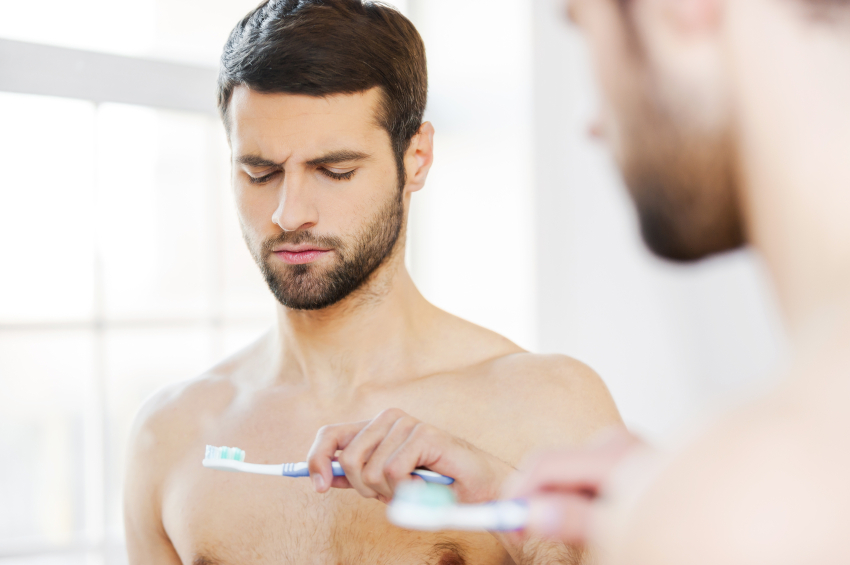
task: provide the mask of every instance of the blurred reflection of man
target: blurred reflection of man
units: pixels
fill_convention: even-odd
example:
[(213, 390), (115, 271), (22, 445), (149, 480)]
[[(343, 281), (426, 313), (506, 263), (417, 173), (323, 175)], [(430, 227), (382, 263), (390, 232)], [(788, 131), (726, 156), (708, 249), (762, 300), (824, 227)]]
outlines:
[[(265, 2), (237, 25), (224, 49), (219, 84), (219, 104), (232, 150), (232, 182), (244, 237), (278, 303), (276, 330), (195, 380), (161, 391), (144, 406), (135, 425), (125, 495), (127, 541), (131, 563), (255, 563), (472, 564), (573, 562), (578, 557), (561, 544), (517, 543), (485, 533), (416, 533), (393, 528), (385, 520), (384, 494), (349, 465), (351, 484), (370, 500), (351, 490), (326, 491), (331, 481), (314, 472), (312, 480), (229, 474), (204, 469), (200, 464), (205, 444), (237, 446), (247, 451), (249, 461), (273, 463), (304, 461), (318, 430), (326, 424), (378, 417), (422, 436), (446, 429), (475, 465), (479, 500), (496, 498), (503, 479), (530, 449), (563, 441), (578, 443), (599, 429), (620, 422), (606, 387), (590, 369), (567, 357), (531, 355), (504, 338), (437, 309), (419, 294), (404, 266), (405, 230), (411, 194), (423, 187), (432, 161), (433, 126), (422, 121), (427, 89), (424, 47), (413, 25), (393, 9), (352, 0)], [(454, 252), (474, 254), (477, 250), (459, 238)]]
[[(622, 435), (586, 449), (553, 452), (533, 462), (508, 495), (531, 496), (536, 510), (532, 529), (580, 543), (596, 532), (610, 563), (655, 564), (850, 563), (846, 534), (850, 527), (850, 271), (850, 0), (573, 0), (569, 11), (588, 39), (606, 103), (601, 128), (619, 162), (640, 215), (645, 240), (660, 256), (691, 261), (750, 242), (763, 258), (774, 280), (796, 356), (784, 385), (760, 401), (738, 410), (647, 476), (635, 458), (623, 464), (635, 443)], [(605, 508), (592, 504), (592, 495), (607, 485), (608, 498), (620, 501)]]

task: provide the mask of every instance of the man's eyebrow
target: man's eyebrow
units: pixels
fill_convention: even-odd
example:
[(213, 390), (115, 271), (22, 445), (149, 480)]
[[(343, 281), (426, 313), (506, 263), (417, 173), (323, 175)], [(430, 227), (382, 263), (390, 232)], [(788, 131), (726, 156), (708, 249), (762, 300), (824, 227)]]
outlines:
[[(308, 166), (316, 166), (353, 161), (363, 161), (371, 158), (371, 155), (353, 150), (339, 150), (331, 152), (307, 162)], [(237, 157), (235, 161), (240, 164), (256, 167), (270, 167), (283, 168), (283, 164), (275, 162), (253, 154), (247, 154)]]
[(307, 164), (311, 166), (317, 166), (344, 162), (357, 161), (362, 161), (371, 158), (371, 155), (351, 150), (339, 150), (337, 151), (333, 151), (322, 156), (308, 161)]
[(245, 165), (257, 167), (273, 167), (282, 168), (282, 164), (274, 162), (256, 155), (250, 154), (239, 156), (235, 162)]

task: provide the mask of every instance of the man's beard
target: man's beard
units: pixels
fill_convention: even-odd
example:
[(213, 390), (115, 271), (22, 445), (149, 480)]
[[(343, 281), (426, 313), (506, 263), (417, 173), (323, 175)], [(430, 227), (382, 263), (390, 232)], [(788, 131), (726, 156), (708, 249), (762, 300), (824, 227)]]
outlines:
[(643, 240), (656, 255), (676, 261), (694, 261), (713, 254), (740, 247), (745, 241), (738, 200), (738, 189), (734, 164), (734, 149), (729, 132), (703, 132), (650, 103), (634, 105), (622, 124), (623, 159), (620, 163), (625, 181), (637, 207)]
[(649, 71), (649, 64), (628, 10), (623, 8), (624, 28), (630, 35), (634, 56), (628, 63), (634, 65), (633, 81), (615, 106), (619, 135), (619, 163), (626, 184), (637, 208), (643, 238), (648, 247), (658, 256), (677, 261), (694, 261), (712, 254), (737, 248), (746, 243), (740, 209), (735, 162), (735, 149), (730, 125), (713, 126), (715, 130), (695, 119), (700, 111), (684, 92), (659, 88), (658, 77)]
[[(395, 194), (357, 236), (347, 242), (338, 237), (314, 235), (308, 231), (285, 232), (264, 242), (258, 251), (249, 241), (248, 245), (272, 293), (281, 304), (291, 309), (304, 310), (316, 310), (325, 308), (337, 303), (362, 286), (372, 274), (394, 251), (404, 224), (403, 191), (397, 190)], [(320, 248), (331, 249), (338, 255), (336, 263), (324, 270), (314, 264), (273, 265), (270, 259), (274, 249), (284, 244), (296, 245), (306, 243), (313, 244)]]
[(694, 261), (712, 254), (737, 248), (744, 244), (745, 240), (738, 201), (738, 187), (735, 173), (733, 143), (723, 132), (706, 133), (690, 127), (653, 107), (650, 111), (641, 111), (623, 130), (624, 158), (621, 164), (625, 181), (637, 207), (643, 239), (649, 248), (659, 256), (676, 261)]

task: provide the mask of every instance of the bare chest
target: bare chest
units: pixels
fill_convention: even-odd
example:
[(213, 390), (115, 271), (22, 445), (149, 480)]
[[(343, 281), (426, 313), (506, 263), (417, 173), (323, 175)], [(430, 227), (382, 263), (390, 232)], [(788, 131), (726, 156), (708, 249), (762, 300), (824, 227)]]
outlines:
[(506, 554), (496, 540), (487, 533), (425, 533), (402, 530), (386, 522), (384, 505), (378, 501), (363, 499), (355, 491), (335, 490), (321, 496), (312, 490), (307, 479), (293, 479), (201, 470), (181, 473), (179, 479), (166, 492), (163, 501), (163, 524), (183, 563), (196, 565), (227, 564), (325, 564), (352, 565), (363, 564), (426, 565), (497, 564), (506, 562)]
[[(425, 565), (483, 565), (512, 563), (500, 543), (488, 532), (464, 533), (435, 533), (415, 532), (397, 528), (386, 522), (386, 505), (375, 500), (365, 499), (352, 490), (336, 490), (320, 495), (312, 489), (309, 479), (264, 476), (208, 470), (200, 465), (205, 444), (237, 446), (246, 450), (247, 460), (259, 463), (303, 462), (318, 429), (324, 424), (368, 419), (390, 405), (401, 408), (455, 434), (510, 461), (514, 458), (498, 449), (503, 442), (469, 432), (485, 429), (496, 438), (505, 439), (504, 420), (488, 409), (481, 393), (467, 398), (454, 394), (450, 403), (439, 390), (433, 399), (426, 390), (360, 401), (351, 411), (335, 407), (331, 414), (300, 398), (265, 393), (260, 401), (246, 403), (239, 409), (231, 409), (205, 426), (185, 445), (185, 456), (174, 467), (161, 492), (163, 525), (174, 547), (184, 564), (248, 564)], [(464, 425), (467, 420), (476, 422), (474, 426)]]

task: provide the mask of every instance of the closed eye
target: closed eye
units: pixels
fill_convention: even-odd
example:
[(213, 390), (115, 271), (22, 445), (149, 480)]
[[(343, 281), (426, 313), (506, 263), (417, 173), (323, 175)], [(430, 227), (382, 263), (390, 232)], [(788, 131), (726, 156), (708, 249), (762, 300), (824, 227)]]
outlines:
[(352, 178), (354, 174), (356, 169), (341, 173), (334, 172), (325, 168), (319, 168), (319, 171), (326, 176), (332, 179), (337, 180), (348, 180)]
[(249, 182), (252, 184), (264, 184), (268, 182), (282, 171), (274, 171), (270, 173), (260, 177), (255, 177), (248, 175)]

